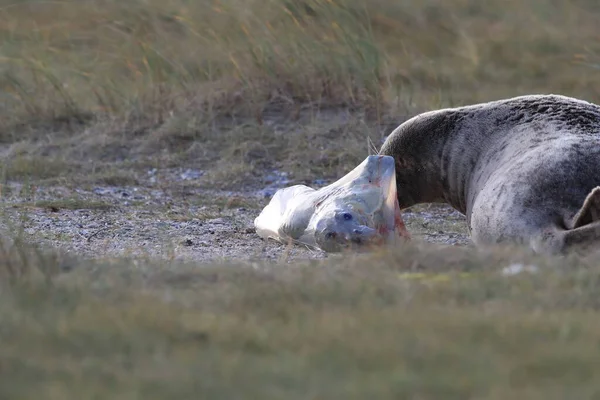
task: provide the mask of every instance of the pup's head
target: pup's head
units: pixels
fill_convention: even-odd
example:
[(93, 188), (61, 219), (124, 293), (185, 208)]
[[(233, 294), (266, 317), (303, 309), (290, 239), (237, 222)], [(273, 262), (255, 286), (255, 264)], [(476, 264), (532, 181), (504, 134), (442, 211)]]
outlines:
[(330, 252), (338, 252), (348, 248), (359, 249), (381, 242), (383, 238), (380, 234), (377, 229), (368, 226), (367, 218), (350, 208), (333, 210), (322, 216), (315, 225), (315, 239), (319, 247), (325, 251)]
[(319, 247), (328, 252), (336, 252), (350, 248), (359, 250), (384, 243), (398, 236), (409, 238), (409, 235), (404, 226), (398, 205), (395, 175), (395, 166), (394, 159), (389, 156), (369, 156), (351, 172), (336, 182), (329, 186), (322, 199), (318, 205), (313, 218), (315, 239)]

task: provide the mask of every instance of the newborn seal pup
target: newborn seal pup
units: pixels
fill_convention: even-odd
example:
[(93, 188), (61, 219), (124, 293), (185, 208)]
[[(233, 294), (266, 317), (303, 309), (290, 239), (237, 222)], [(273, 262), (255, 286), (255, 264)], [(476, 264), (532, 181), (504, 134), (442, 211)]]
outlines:
[(404, 122), (393, 131), (381, 147), (379, 154), (393, 156), (395, 160), (397, 191), (400, 209), (419, 203), (446, 202), (466, 216), (469, 232), (475, 245), (510, 243), (528, 246), (537, 253), (558, 254), (582, 247), (600, 247), (600, 106), (588, 102), (559, 95), (529, 95), (461, 107), (444, 109), (423, 113)]

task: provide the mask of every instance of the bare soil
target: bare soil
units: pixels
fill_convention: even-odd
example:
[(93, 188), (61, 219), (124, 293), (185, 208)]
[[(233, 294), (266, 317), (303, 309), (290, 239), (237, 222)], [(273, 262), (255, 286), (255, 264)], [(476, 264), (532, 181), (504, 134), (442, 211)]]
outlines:
[[(326, 253), (297, 245), (290, 247), (272, 240), (264, 241), (255, 232), (253, 221), (270, 199), (275, 190), (285, 186), (285, 181), (243, 192), (211, 190), (191, 186), (180, 190), (163, 188), (159, 180), (186, 183), (194, 180), (201, 173), (191, 170), (173, 169), (164, 171), (148, 170), (147, 177), (136, 186), (98, 186), (86, 188), (73, 188), (62, 186), (36, 186), (33, 193), (25, 184), (11, 183), (6, 186), (4, 228), (21, 229), (25, 239), (30, 242), (46, 245), (89, 258), (130, 256), (135, 257), (162, 258), (191, 261), (245, 260), (276, 261), (328, 257)], [(450, 245), (469, 245), (464, 216), (446, 205), (423, 205), (404, 210), (403, 216), (413, 239)], [(321, 186), (331, 183), (320, 181)]]

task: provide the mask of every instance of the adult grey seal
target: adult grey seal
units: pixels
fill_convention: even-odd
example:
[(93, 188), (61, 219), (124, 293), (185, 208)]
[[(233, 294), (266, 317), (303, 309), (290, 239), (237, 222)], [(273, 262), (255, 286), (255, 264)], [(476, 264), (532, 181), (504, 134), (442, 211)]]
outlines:
[(404, 122), (393, 131), (381, 147), (379, 154), (393, 156), (395, 160), (398, 201), (401, 209), (420, 203), (444, 202), (466, 215), (469, 233), (476, 246), (510, 243), (528, 246), (538, 253), (559, 254), (576, 248), (600, 245), (600, 107), (589, 102), (560, 95), (529, 95), (460, 107), (443, 109), (420, 114)]

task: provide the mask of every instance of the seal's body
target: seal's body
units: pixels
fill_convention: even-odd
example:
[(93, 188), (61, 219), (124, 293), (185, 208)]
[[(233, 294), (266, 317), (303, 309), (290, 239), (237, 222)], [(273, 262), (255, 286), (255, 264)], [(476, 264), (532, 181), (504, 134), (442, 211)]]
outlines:
[(552, 253), (564, 252), (577, 245), (597, 245), (600, 249), (600, 107), (591, 103), (559, 95), (530, 95), (468, 106), (438, 110), (421, 114), (406, 121), (393, 131), (382, 146), (379, 154), (394, 156), (396, 163), (396, 179), (399, 204), (402, 209), (418, 203), (445, 202), (467, 216), (468, 230), (475, 245), (509, 242), (527, 245), (537, 252)]

